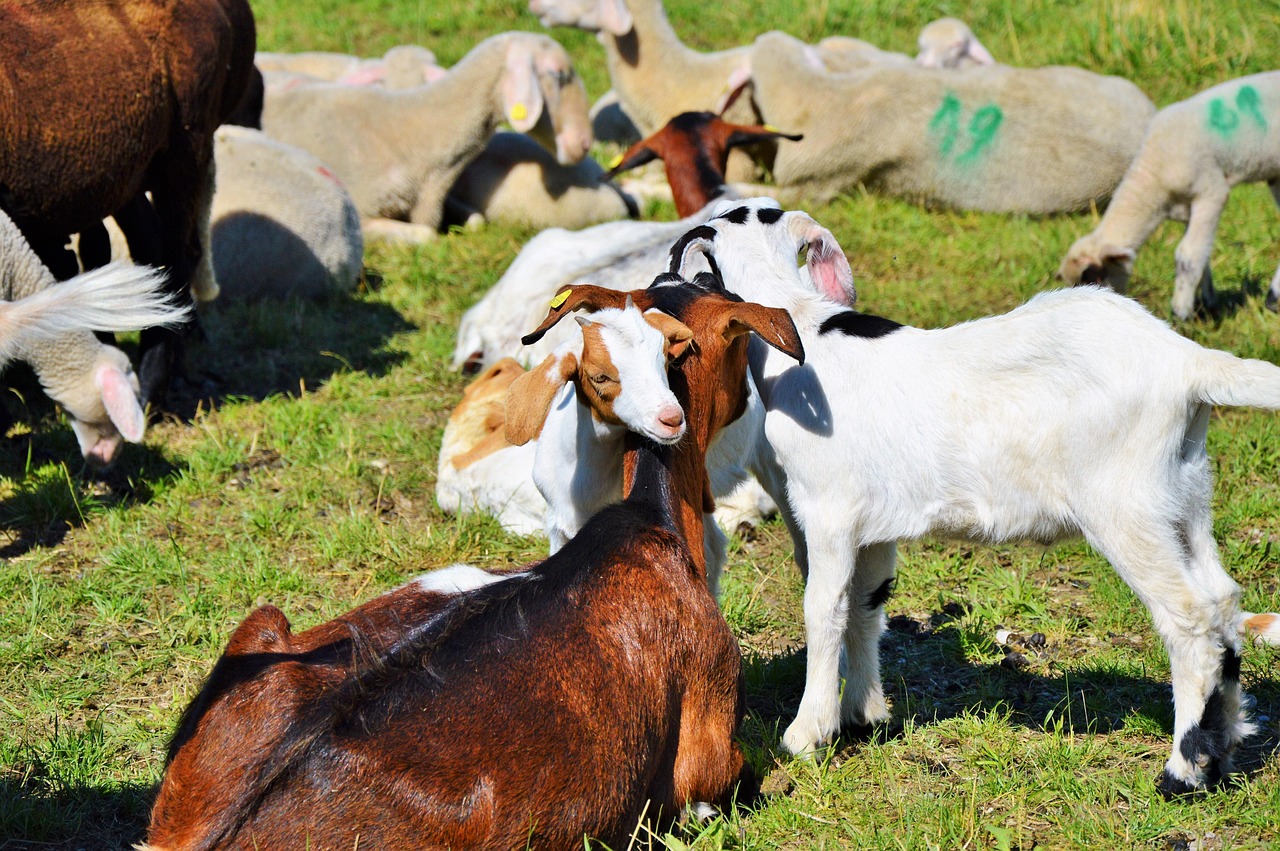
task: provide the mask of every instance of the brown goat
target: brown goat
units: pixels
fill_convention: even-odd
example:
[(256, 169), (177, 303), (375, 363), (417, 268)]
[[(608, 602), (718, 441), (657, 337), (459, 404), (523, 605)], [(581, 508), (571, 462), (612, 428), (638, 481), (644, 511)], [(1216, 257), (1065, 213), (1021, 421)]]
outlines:
[(683, 218), (696, 212), (722, 193), (725, 187), (725, 173), (730, 150), (735, 147), (782, 139), (800, 141), (803, 136), (788, 134), (768, 126), (730, 124), (712, 112), (685, 112), (676, 116), (654, 134), (630, 147), (601, 179), (612, 179), (620, 173), (658, 159), (662, 160), (679, 216)]
[[(0, 69), (0, 207), (13, 219), (42, 260), (60, 279), (74, 274), (75, 264), (63, 247), (69, 234), (99, 229), (101, 219), (118, 213), (149, 191), (158, 214), (161, 261), (168, 269), (167, 289), (189, 302), (191, 281), (202, 255), (201, 242), (212, 197), (213, 132), (241, 99), (252, 72), (256, 33), (247, 0), (14, 0), (0, 6), (0, 40), (9, 56), (21, 58)], [(144, 399), (160, 400), (167, 387), (182, 339), (179, 331), (149, 328), (142, 334), (140, 377)], [(207, 283), (207, 298), (216, 294), (210, 272)]]
[[(642, 820), (663, 826), (693, 801), (729, 805), (741, 780), (743, 796), (754, 793), (754, 777), (733, 738), (743, 713), (740, 652), (698, 569), (706, 479), (703, 451), (712, 434), (735, 416), (745, 403), (745, 333), (752, 330), (799, 359), (804, 351), (786, 312), (734, 300), (713, 287), (669, 284), (631, 293), (637, 305), (663, 303), (694, 332), (694, 343), (671, 371), (672, 387), (689, 409), (690, 440), (662, 448), (633, 435), (628, 439), (626, 502), (598, 513), (559, 553), (517, 575), (485, 578), (442, 594), (431, 573), (340, 618), (294, 636), (280, 611), (266, 606), (247, 617), (177, 727), (147, 841), (153, 849), (280, 848), (580, 848), (586, 835), (620, 848)], [(628, 294), (579, 285), (543, 325), (548, 327), (574, 307), (621, 306)], [(705, 383), (737, 376), (737, 385)]]

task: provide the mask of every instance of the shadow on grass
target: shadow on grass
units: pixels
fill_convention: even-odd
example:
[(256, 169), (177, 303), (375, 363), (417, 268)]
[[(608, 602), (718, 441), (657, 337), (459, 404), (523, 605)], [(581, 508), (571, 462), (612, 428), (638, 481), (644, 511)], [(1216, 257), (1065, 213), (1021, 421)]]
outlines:
[(48, 851), (54, 849), (129, 849), (144, 840), (149, 810), (155, 792), (151, 786), (127, 785), (109, 790), (75, 786), (51, 793), (35, 788), (37, 784), (26, 783), (0, 778), (0, 851)]
[[(840, 739), (846, 746), (871, 740), (882, 742), (901, 738), (905, 725), (924, 726), (967, 714), (1008, 718), (1009, 724), (1037, 731), (1062, 730), (1077, 734), (1095, 735), (1123, 729), (1133, 718), (1149, 719), (1172, 742), (1173, 710), (1171, 685), (1166, 679), (1134, 675), (1108, 666), (1077, 662), (1078, 649), (1049, 646), (1006, 648), (1006, 657), (998, 663), (976, 664), (966, 660), (966, 639), (956, 619), (957, 612), (939, 612), (922, 624), (907, 618), (893, 618), (881, 641), (881, 675), (895, 708), (890, 723), (878, 727), (843, 728)], [(783, 755), (780, 737), (797, 712), (803, 691), (806, 659), (804, 648), (776, 656), (746, 658), (747, 708), (763, 733), (763, 748)], [(1256, 772), (1280, 750), (1280, 742), (1273, 724), (1259, 724), (1259, 732), (1246, 741), (1236, 754), (1236, 768), (1245, 775)], [(1246, 690), (1257, 700), (1253, 714), (1275, 718), (1280, 712), (1280, 683), (1269, 679), (1251, 682)], [(1049, 677), (1032, 669), (1058, 659), (1071, 664), (1071, 672)]]

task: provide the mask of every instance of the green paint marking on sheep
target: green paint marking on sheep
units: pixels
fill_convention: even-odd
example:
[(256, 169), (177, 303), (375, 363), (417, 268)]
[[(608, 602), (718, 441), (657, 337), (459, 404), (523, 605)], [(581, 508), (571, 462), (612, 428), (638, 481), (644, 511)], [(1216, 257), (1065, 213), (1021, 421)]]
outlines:
[(1215, 98), (1210, 102), (1208, 120), (1210, 128), (1219, 135), (1228, 139), (1235, 135), (1241, 125), (1241, 113), (1248, 117), (1253, 125), (1265, 132), (1268, 125), (1261, 108), (1261, 99), (1255, 87), (1245, 85), (1238, 90), (1235, 97), (1235, 103), (1238, 110), (1231, 107), (1221, 98)]
[(940, 107), (931, 119), (928, 126), (930, 132), (939, 137), (938, 152), (941, 159), (952, 159), (956, 165), (971, 165), (987, 150), (994, 141), (1003, 122), (1003, 111), (994, 104), (985, 105), (975, 112), (969, 122), (967, 131), (970, 141), (964, 151), (957, 151), (963, 109), (960, 100), (952, 93), (947, 93)]

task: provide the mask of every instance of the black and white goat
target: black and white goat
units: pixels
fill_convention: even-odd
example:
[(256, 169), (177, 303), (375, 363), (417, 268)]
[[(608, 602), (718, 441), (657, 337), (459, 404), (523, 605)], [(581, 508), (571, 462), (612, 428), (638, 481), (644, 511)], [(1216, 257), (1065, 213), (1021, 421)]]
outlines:
[[(1231, 768), (1231, 753), (1254, 729), (1241, 705), (1240, 649), (1246, 630), (1274, 643), (1274, 616), (1249, 617), (1239, 606), (1240, 588), (1221, 567), (1210, 514), (1211, 472), (1204, 445), (1213, 404), (1280, 409), (1280, 366), (1206, 349), (1180, 336), (1134, 301), (1094, 287), (1043, 293), (1008, 314), (935, 330), (914, 329), (848, 309), (853, 274), (832, 234), (803, 212), (782, 212), (771, 198), (722, 203), (716, 216), (672, 247), (672, 270), (698, 251), (713, 259), (730, 290), (749, 300), (790, 311), (808, 354), (803, 367), (766, 353), (755, 376), (766, 407), (766, 443), (784, 474), (793, 527), (803, 533), (796, 556), (807, 576), (804, 606), (808, 642), (807, 681), (798, 715), (782, 739), (792, 753), (808, 753), (835, 735), (843, 721), (862, 725), (887, 718), (876, 647), (895, 567), (896, 540), (936, 534), (988, 541), (1029, 540), (1046, 543), (1080, 534), (1107, 559), (1148, 608), (1171, 659), (1175, 712), (1173, 751), (1157, 784), (1165, 794), (1183, 794), (1218, 782)], [(799, 274), (795, 257), (807, 249), (810, 284)], [(843, 641), (846, 685), (840, 692), (839, 665)]]

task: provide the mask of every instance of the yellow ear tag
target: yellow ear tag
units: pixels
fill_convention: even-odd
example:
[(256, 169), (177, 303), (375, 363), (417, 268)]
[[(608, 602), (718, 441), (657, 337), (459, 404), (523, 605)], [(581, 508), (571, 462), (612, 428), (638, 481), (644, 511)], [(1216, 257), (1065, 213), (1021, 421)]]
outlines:
[(550, 302), (551, 308), (558, 308), (564, 304), (567, 300), (572, 291), (571, 289), (566, 289), (553, 297)]
[(779, 128), (776, 127), (770, 124), (764, 124), (763, 127), (766, 131), (773, 132), (780, 132)]
[(510, 118), (514, 121), (522, 121), (526, 119), (528, 115), (528, 111), (526, 107), (523, 103), (515, 103), (510, 110)]
[(610, 161), (609, 166), (610, 169), (614, 169), (621, 164), (623, 160), (623, 154), (618, 154)]

